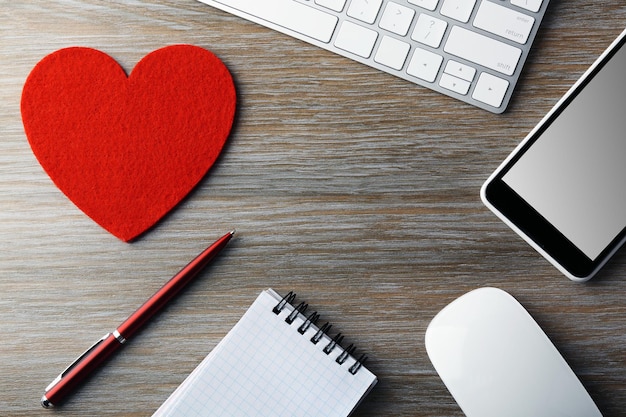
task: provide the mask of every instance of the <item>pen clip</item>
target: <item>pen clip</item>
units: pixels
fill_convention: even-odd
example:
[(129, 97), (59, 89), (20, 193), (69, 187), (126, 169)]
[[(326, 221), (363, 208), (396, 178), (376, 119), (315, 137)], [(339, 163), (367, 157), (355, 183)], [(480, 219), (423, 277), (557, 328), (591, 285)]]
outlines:
[(64, 370), (46, 387), (45, 392), (49, 391), (53, 387), (60, 381), (61, 381), (66, 374), (80, 362), (92, 351), (100, 344), (109, 337), (112, 333), (107, 333), (100, 339), (96, 342), (83, 353), (78, 357)]

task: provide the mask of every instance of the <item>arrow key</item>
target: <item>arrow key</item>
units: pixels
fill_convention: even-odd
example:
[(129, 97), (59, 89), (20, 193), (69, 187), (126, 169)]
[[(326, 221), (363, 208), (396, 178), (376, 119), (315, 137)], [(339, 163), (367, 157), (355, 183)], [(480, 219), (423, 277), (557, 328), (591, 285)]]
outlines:
[(420, 48), (416, 48), (406, 71), (410, 75), (429, 82), (434, 82), (441, 66), (444, 57), (434, 53)]
[(469, 82), (473, 81), (476, 71), (476, 69), (472, 67), (458, 62), (453, 60), (449, 60), (446, 65), (444, 72), (467, 81)]
[(503, 100), (509, 86), (509, 82), (503, 79), (487, 73), (481, 73), (471, 98), (497, 108), (502, 104)]
[(442, 87), (455, 92), (459, 94), (466, 95), (469, 90), (470, 82), (464, 80), (453, 76), (449, 74), (443, 73), (439, 82), (439, 85)]

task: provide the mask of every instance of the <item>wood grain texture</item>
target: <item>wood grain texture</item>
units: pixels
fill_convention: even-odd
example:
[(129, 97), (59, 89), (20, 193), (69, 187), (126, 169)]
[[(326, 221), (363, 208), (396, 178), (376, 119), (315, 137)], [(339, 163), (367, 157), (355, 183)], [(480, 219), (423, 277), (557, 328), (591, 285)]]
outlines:
[[(479, 200), (479, 186), (625, 26), (626, 8), (623, 3), (588, 0), (553, 0), (509, 110), (499, 117), (192, 1), (0, 0), (0, 366), (0, 416), (149, 416), (226, 333), (262, 289), (294, 290), (370, 356), (368, 366), (381, 380), (355, 416), (463, 416), (432, 367), (424, 349), (424, 331), (433, 315), (457, 296), (480, 286), (497, 286), (513, 294), (539, 322), (583, 382), (605, 416), (626, 416), (626, 256), (622, 250), (593, 282), (581, 285), (568, 281), (486, 209)], [(230, 67), (237, 85), (239, 105), (234, 131), (216, 166), (187, 199), (153, 229), (131, 245), (120, 242), (89, 220), (58, 191), (37, 163), (24, 136), (19, 109), (21, 89), (30, 70), (44, 56), (60, 48), (77, 45), (97, 48), (113, 56), (128, 72), (148, 52), (173, 43), (190, 43), (210, 49)], [(212, 266), (58, 411), (43, 410), (38, 403), (46, 384), (104, 332), (111, 331), (174, 273), (213, 240), (235, 227), (238, 235)]]

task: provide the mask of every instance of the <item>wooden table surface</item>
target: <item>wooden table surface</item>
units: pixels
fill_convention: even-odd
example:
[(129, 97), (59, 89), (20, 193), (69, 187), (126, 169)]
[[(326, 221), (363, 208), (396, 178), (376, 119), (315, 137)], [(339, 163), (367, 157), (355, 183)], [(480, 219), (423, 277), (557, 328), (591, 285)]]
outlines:
[[(261, 290), (270, 287), (281, 293), (294, 290), (370, 356), (368, 366), (380, 379), (355, 416), (463, 416), (433, 368), (424, 349), (424, 331), (435, 314), (456, 297), (477, 287), (494, 286), (507, 290), (529, 310), (573, 368), (605, 416), (626, 416), (626, 253), (622, 250), (591, 283), (571, 283), (484, 207), (479, 198), (479, 186), (626, 25), (626, 7), (622, 1), (553, 0), (508, 112), (500, 116), (489, 113), (190, 0), (132, 1), (0, 0), (0, 373), (0, 416), (149, 416), (228, 331)], [(231, 68), (238, 91), (237, 120), (223, 154), (205, 179), (170, 215), (132, 244), (123, 243), (92, 222), (56, 188), (35, 159), (24, 134), (19, 105), (23, 84), (30, 70), (44, 56), (60, 48), (79, 45), (100, 49), (113, 57), (129, 72), (146, 53), (173, 43), (191, 43), (211, 50)], [(78, 355), (104, 333), (112, 330), (207, 244), (234, 227), (238, 233), (222, 256), (62, 407), (45, 411), (39, 404), (45, 386)]]

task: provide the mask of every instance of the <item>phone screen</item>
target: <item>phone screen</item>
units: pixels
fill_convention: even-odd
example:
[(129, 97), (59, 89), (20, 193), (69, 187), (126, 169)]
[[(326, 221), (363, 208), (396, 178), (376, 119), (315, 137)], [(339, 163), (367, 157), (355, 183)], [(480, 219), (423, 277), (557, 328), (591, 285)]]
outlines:
[(626, 228), (626, 48), (623, 34), (619, 42), (533, 133), (485, 186), (484, 198), (560, 265), (576, 276), (584, 276), (604, 262), (602, 258), (615, 252), (611, 247), (622, 241)]
[(545, 130), (534, 144), (520, 158), (502, 178), (505, 182), (593, 261), (626, 225), (626, 48), (621, 48), (553, 122)]

